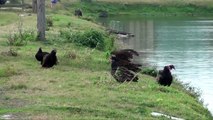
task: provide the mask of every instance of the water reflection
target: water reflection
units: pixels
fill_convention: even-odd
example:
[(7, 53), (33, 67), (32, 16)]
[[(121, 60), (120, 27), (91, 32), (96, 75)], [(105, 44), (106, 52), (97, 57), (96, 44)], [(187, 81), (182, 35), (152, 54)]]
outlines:
[(155, 65), (159, 68), (169, 64), (174, 64), (176, 67), (176, 71), (174, 72), (178, 77), (181, 80), (188, 83), (189, 82), (194, 86), (202, 90), (202, 97), (206, 105), (207, 103), (209, 109), (213, 114), (213, 80), (212, 82), (213, 74), (213, 36), (213, 20), (210, 18), (201, 18), (179, 19), (155, 19), (133, 18), (119, 17), (117, 18), (112, 18), (106, 21), (105, 22), (108, 27), (120, 31), (124, 31), (135, 34), (135, 37), (128, 39), (122, 39), (121, 42), (122, 43), (121, 47), (133, 48), (141, 52), (141, 56), (138, 60), (143, 63), (148, 64)]

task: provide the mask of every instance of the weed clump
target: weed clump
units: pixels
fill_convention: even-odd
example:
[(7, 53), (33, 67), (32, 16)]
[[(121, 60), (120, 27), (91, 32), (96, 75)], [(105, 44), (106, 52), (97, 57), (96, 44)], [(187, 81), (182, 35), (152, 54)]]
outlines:
[(154, 77), (156, 77), (158, 73), (158, 69), (157, 71), (156, 67), (146, 67), (142, 69), (141, 73), (144, 74)]
[(10, 48), (9, 51), (3, 52), (1, 52), (1, 55), (8, 56), (14, 56), (14, 57), (18, 56), (17, 50), (12, 48)]
[(27, 45), (28, 40), (29, 41), (33, 41), (36, 40), (36, 36), (34, 32), (32, 31), (22, 31), (24, 32), (20, 31), (17, 33), (10, 33), (7, 40), (8, 40), (8, 45), (13, 46), (22, 46)]
[(16, 85), (11, 85), (10, 89), (16, 90), (21, 89), (27, 89), (27, 86), (23, 84), (20, 84)]
[(94, 30), (87, 30), (89, 31), (85, 31), (84, 33), (79, 32), (73, 35), (72, 38), (72, 42), (78, 44), (76, 45), (81, 45), (86, 46), (92, 48), (96, 48), (100, 50), (103, 50), (104, 46), (104, 38), (102, 33)]
[(51, 16), (47, 16), (49, 17), (46, 17), (46, 31), (49, 31), (51, 26), (52, 28), (53, 26), (53, 20)]
[(21, 17), (20, 18), (17, 29), (19, 31), (15, 32), (12, 33), (11, 31), (10, 34), (9, 34), (7, 39), (8, 41), (8, 45), (13, 46), (22, 46), (27, 45), (27, 42), (30, 41), (36, 40), (36, 33), (35, 35), (34, 31), (30, 30), (24, 30), (23, 27), (23, 21)]
[(47, 27), (53, 27), (53, 21), (52, 16), (51, 18), (50, 16), (46, 18), (46, 21)]
[[(185, 89), (188, 95), (189, 95), (194, 98), (200, 98), (202, 93), (202, 91), (201, 90), (197, 88), (192, 86), (192, 85), (189, 84), (191, 83), (184, 83), (180, 81), (176, 81), (180, 83), (178, 84), (181, 84)], [(203, 102), (201, 101), (200, 101), (201, 103)]]
[(70, 42), (80, 46), (85, 46), (91, 48), (95, 48), (99, 50), (103, 50), (102, 51), (111, 49), (113, 46), (113, 39), (106, 36), (105, 33), (102, 32), (97, 30), (92, 29), (84, 31), (85, 32), (73, 32), (73, 31), (69, 29), (67, 30), (61, 30), (60, 33), (60, 37), (64, 38), (68, 42)]
[(77, 54), (74, 52), (69, 52), (64, 56), (71, 59), (76, 59), (77, 58)]

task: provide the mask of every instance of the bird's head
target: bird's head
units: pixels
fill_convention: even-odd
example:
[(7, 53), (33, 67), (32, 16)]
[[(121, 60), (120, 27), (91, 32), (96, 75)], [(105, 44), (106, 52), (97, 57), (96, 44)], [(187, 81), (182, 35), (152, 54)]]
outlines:
[(169, 71), (173, 69), (175, 69), (174, 65), (169, 65), (164, 67), (164, 71)]
[(169, 69), (171, 70), (174, 69), (175, 71), (175, 66), (173, 65), (169, 65)]
[(55, 49), (54, 48), (51, 52), (52, 55), (56, 55), (57, 50)]
[(117, 69), (118, 65), (116, 58), (117, 60), (116, 55), (111, 55), (111, 56), (109, 60), (111, 64), (111, 68), (113, 69)]
[(38, 51), (38, 52), (42, 52), (41, 46)]
[(114, 62), (116, 59), (116, 55), (112, 54), (109, 59), (110, 63)]
[(168, 66), (164, 66), (164, 71), (170, 71), (170, 67)]

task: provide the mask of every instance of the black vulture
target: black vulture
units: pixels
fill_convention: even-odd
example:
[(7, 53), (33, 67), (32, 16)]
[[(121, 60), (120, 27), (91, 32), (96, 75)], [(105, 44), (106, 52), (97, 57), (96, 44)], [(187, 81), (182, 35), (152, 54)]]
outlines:
[(108, 16), (108, 12), (106, 11), (102, 11), (99, 13), (99, 17), (103, 18), (107, 18)]
[(141, 66), (141, 64), (137, 64), (132, 62), (132, 59), (134, 55), (139, 56), (138, 52), (134, 51), (136, 50), (128, 49), (122, 49), (124, 50), (115, 51), (111, 52), (111, 75), (117, 80), (115, 81), (121, 82), (130, 81), (137, 82), (138, 80), (138, 79), (137, 73), (142, 70), (140, 68)]
[(156, 80), (157, 80), (158, 84), (165, 86), (170, 86), (173, 80), (173, 77), (170, 71), (170, 70), (175, 69), (174, 65), (167, 65), (169, 66), (165, 66), (163, 70), (159, 70)]
[(75, 16), (82, 16), (83, 15), (81, 10), (80, 9), (76, 9), (74, 13)]
[(54, 67), (52, 66), (57, 65), (58, 59), (57, 61), (56, 50), (52, 50), (50, 54), (45, 55), (43, 59), (42, 67), (47, 68)]
[(46, 52), (43, 52), (41, 48), (42, 47), (40, 47), (35, 56), (35, 58), (38, 59), (36, 60), (41, 62), (41, 66), (42, 65), (43, 57), (48, 54), (50, 53)]

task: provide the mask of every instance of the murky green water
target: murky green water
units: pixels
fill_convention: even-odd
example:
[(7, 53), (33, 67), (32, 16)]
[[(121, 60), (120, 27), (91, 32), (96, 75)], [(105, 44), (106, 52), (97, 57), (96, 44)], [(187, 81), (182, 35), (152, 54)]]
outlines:
[(127, 39), (128, 38), (122, 38), (120, 44), (120, 48), (133, 48), (140, 52), (141, 56), (138, 60), (143, 63), (157, 66), (158, 69), (162, 69), (166, 65), (171, 64), (175, 65), (176, 69), (175, 71), (172, 71), (180, 80), (190, 84), (198, 88), (202, 91), (202, 98), (204, 99), (204, 103), (208, 105), (209, 110), (213, 113), (213, 18), (207, 17), (180, 18), (152, 18), (134, 17), (121, 16), (105, 19), (103, 23), (109, 28), (121, 31), (129, 32), (135, 34), (135, 37)]

